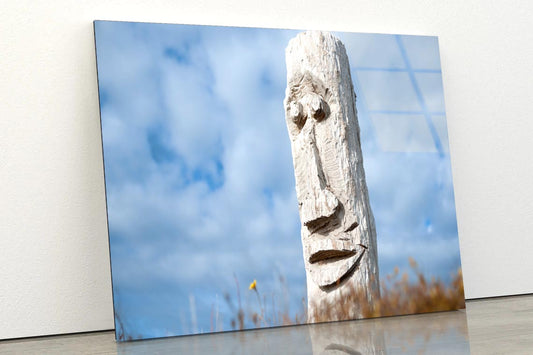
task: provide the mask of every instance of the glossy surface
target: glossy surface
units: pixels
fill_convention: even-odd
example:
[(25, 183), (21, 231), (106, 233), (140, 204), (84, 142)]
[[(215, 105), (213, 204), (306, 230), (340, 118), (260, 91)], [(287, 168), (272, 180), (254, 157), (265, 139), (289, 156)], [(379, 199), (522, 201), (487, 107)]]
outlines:
[(504, 354), (525, 354), (533, 348), (533, 295), (467, 301), (467, 311), (458, 311), (321, 324), (214, 334), (140, 341), (125, 343), (115, 343), (113, 331), (0, 341), (0, 354), (39, 354), (43, 353), (52, 354), (74, 353), (89, 354), (135, 354), (156, 353), (163, 354), (188, 353), (247, 354), (252, 353), (277, 354), (281, 353), (294, 354), (399, 354), (403, 353), (452, 354)]

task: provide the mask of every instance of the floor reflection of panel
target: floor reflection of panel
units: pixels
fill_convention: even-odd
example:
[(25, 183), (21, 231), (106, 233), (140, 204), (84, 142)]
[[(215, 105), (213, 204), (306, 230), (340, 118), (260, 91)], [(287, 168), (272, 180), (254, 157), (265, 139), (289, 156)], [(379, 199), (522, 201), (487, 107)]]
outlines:
[(528, 354), (533, 347), (533, 295), (467, 301), (467, 310), (341, 322), (212, 334), (129, 342), (116, 344), (113, 331), (0, 341), (0, 354), (28, 353), (33, 354), (63, 354), (67, 353), (86, 354), (145, 354), (149, 353), (168, 354), (203, 354), (207, 353), (226, 354), (396, 354), (469, 354), (471, 349), (472, 354)]
[(469, 348), (467, 334), (467, 324), (465, 312), (453, 311), (410, 316), (395, 317), (314, 325), (309, 327), (313, 349), (313, 354), (385, 354), (402, 352), (413, 353), (441, 353), (445, 350), (455, 354), (469, 354)]

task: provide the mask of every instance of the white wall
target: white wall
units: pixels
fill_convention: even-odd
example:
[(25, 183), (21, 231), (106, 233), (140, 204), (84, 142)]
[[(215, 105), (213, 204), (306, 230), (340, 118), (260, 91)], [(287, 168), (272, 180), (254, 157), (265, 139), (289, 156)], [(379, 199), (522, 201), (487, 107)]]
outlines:
[(7, 338), (113, 328), (112, 302), (106, 221), (92, 21), (96, 19), (295, 28), (309, 28), (345, 31), (439, 35), (440, 44), (466, 297), (473, 298), (533, 292), (533, 202), (533, 150), (531, 109), (533, 93), (533, 28), (530, 16), (533, 12), (533, 1), (469, 1), (416, 0), (374, 1), (231, 0), (223, 4), (216, 0), (183, 1), (173, 0), (135, 0), (50, 1), (20, 0), (0, 4), (0, 338)]

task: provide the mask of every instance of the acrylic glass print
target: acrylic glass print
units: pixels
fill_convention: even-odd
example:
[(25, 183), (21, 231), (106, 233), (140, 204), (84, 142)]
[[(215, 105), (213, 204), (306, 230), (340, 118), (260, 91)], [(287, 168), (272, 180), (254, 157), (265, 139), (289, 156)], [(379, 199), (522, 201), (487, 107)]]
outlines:
[(116, 334), (117, 340), (128, 340), (448, 310), (465, 307), (438, 42), (435, 37), (95, 21), (95, 31)]

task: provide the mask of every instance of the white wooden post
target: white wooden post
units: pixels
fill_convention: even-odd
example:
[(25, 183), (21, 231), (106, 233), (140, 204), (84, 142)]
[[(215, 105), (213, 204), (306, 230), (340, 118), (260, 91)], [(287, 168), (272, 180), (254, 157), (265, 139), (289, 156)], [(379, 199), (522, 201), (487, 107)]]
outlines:
[(376, 236), (374, 218), (370, 207), (362, 156), (355, 98), (347, 54), (341, 41), (329, 33), (313, 31), (301, 33), (291, 40), (286, 50), (287, 75), (288, 83), (285, 100), (286, 121), (291, 142), (296, 184), (296, 189), (302, 227), (301, 232), (307, 279), (308, 305), (308, 322), (320, 320), (335, 320), (361, 317), (361, 306), (355, 303), (342, 315), (332, 313), (325, 319), (321, 312), (332, 307), (350, 292), (363, 292), (368, 302), (379, 296), (379, 283)]

